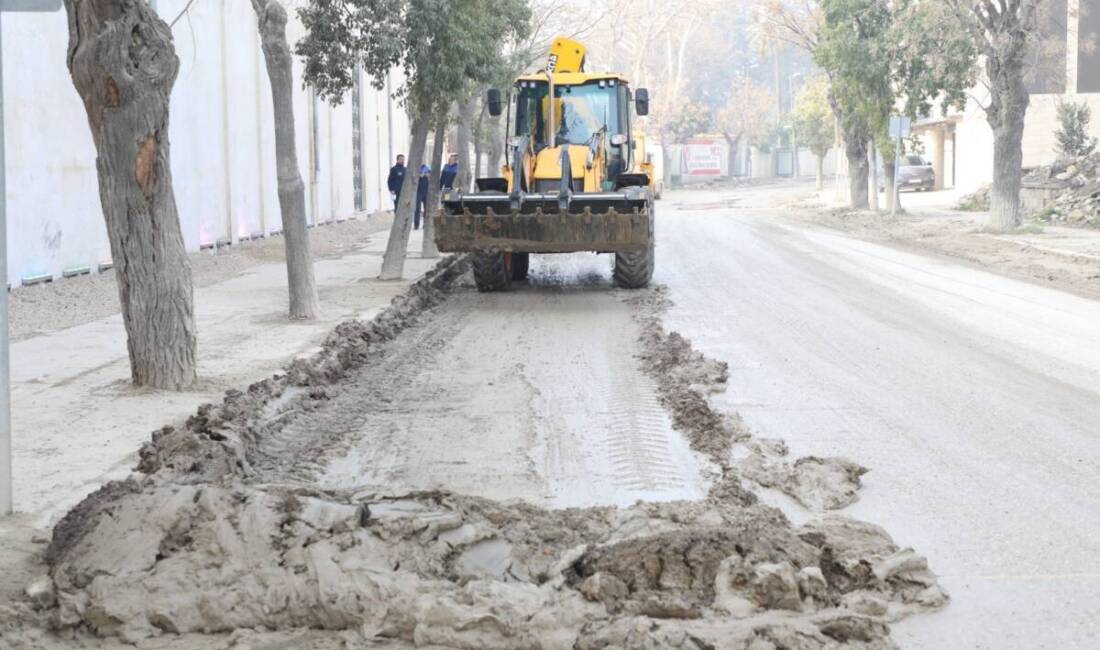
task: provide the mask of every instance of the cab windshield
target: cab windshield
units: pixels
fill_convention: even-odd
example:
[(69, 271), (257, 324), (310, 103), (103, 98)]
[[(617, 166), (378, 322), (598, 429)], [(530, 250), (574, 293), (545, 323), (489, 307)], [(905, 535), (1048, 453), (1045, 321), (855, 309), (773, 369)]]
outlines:
[[(582, 85), (570, 86), (555, 86), (555, 104), (556, 136), (557, 144), (587, 144), (593, 136), (605, 127), (609, 135), (619, 132), (618, 87), (595, 82)], [(522, 82), (518, 90), (515, 135), (532, 135), (536, 148), (549, 145), (547, 124), (549, 117), (548, 84), (544, 82)]]

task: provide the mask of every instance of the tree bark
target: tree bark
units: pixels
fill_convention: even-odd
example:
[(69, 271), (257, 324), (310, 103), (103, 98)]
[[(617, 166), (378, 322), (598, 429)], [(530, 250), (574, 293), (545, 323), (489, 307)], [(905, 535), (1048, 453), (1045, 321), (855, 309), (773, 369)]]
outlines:
[(824, 170), (825, 154), (818, 154), (816, 157), (817, 161), (816, 170), (816, 191), (822, 191), (824, 187)]
[(474, 135), (473, 140), (474, 154), (471, 177), (471, 188), (473, 182), (478, 178), (482, 177), (482, 156), (484, 148), (484, 137), (485, 131), (484, 124), (487, 113), (487, 107), (483, 102), (474, 125)]
[(991, 194), (990, 229), (1000, 232), (1009, 232), (1021, 225), (1020, 193), (1022, 182), (1023, 155), (1022, 150), (1022, 118), (1020, 127), (1009, 126), (994, 130), (994, 173)]
[(869, 167), (868, 158), (868, 145), (866, 140), (856, 137), (851, 137), (845, 139), (845, 147), (849, 170), (850, 208), (855, 209), (867, 209), (869, 205), (868, 180)]
[(411, 127), (411, 140), (408, 161), (393, 224), (391, 229), (379, 279), (384, 280), (396, 280), (402, 277), (411, 229), (416, 191), (419, 175), (419, 168), (423, 162), (430, 125), (430, 120), (428, 114), (419, 114), (414, 117)]
[(274, 112), (277, 183), (281, 212), (287, 268), (289, 295), (289, 314), (292, 319), (312, 319), (317, 316), (318, 302), (306, 217), (305, 190), (297, 159), (293, 105), (293, 80), (291, 51), (286, 38), (287, 12), (277, 0), (251, 0), (255, 11), (271, 87)]
[(424, 225), (422, 247), (422, 258), (439, 258), (439, 251), (434, 240), (434, 216), (441, 205), (441, 171), (445, 142), (446, 118), (438, 119), (433, 140), (433, 146), (430, 166), (432, 170), (430, 176), (428, 198), (424, 216)]
[(457, 147), (459, 170), (455, 182), (455, 187), (464, 191), (469, 191), (472, 181), (469, 154), (471, 139), (471, 133), (474, 116), (474, 105), (476, 98), (472, 96), (459, 104), (457, 130)]
[(723, 132), (723, 136), (727, 144), (727, 162), (729, 177), (733, 178), (735, 174), (736, 164), (741, 135), (734, 137), (727, 133)]
[(1009, 232), (1021, 224), (1020, 194), (1023, 162), (1022, 141), (1026, 114), (1030, 100), (1023, 78), (1024, 71), (1022, 57), (1018, 61), (1011, 58), (1006, 64), (997, 65), (987, 64), (988, 72), (992, 81), (990, 105), (987, 109), (987, 118), (994, 135), (994, 172), (991, 193), (990, 229), (1000, 232)]
[(488, 149), (486, 152), (486, 162), (485, 177), (489, 178), (500, 177), (502, 173), (500, 163), (505, 139), (510, 135), (504, 132), (504, 120), (494, 119), (490, 124), (489, 128), (492, 134), (488, 143)]
[(128, 346), (132, 379), (136, 385), (178, 390), (193, 384), (196, 377), (196, 344), (190, 264), (183, 243), (171, 175), (169, 137), (169, 100), (179, 67), (170, 29), (143, 0), (65, 0), (69, 31), (67, 64), (75, 87), (84, 104), (97, 155), (97, 169), (101, 203), (108, 232)]

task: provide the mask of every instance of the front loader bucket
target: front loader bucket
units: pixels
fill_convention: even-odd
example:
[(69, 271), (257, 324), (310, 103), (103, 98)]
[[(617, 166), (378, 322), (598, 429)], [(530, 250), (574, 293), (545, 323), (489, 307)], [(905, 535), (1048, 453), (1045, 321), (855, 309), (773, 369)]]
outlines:
[(513, 196), (501, 193), (449, 194), (443, 199), (443, 209), (435, 223), (435, 240), (440, 252), (490, 251), (544, 253), (644, 251), (650, 247), (653, 236), (653, 219), (648, 191), (643, 188), (627, 188), (622, 191), (572, 194), (565, 198), (556, 193)]

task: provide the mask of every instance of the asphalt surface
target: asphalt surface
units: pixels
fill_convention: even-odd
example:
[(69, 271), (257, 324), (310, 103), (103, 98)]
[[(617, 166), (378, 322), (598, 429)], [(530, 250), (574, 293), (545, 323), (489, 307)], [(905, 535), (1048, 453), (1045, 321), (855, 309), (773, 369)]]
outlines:
[[(771, 188), (722, 194), (672, 193), (659, 204), (657, 281), (668, 285), (674, 304), (665, 324), (691, 338), (698, 349), (731, 365), (728, 393), (716, 398), (718, 405), (740, 412), (756, 435), (786, 439), (793, 455), (844, 455), (868, 467), (861, 501), (843, 512), (884, 526), (900, 544), (926, 555), (954, 600), (942, 612), (910, 618), (893, 627), (896, 640), (906, 649), (985, 648), (1100, 648), (1100, 346), (1100, 303), (1006, 278), (946, 260), (917, 255), (794, 224), (776, 206), (791, 189)], [(791, 502), (776, 499), (797, 520), (808, 515)]]

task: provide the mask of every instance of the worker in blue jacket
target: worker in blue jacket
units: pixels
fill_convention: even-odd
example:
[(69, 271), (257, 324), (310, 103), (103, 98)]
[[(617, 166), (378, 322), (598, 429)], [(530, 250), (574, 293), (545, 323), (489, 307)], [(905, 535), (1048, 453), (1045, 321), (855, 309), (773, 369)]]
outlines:
[(429, 189), (429, 179), (431, 170), (428, 165), (422, 164), (420, 168), (420, 173), (417, 186), (414, 219), (414, 230), (418, 230), (420, 227), (422, 209), (426, 214)]
[(459, 170), (457, 153), (453, 153), (449, 155), (448, 163), (442, 168), (441, 179), (441, 187), (445, 189), (452, 189)]
[(396, 210), (402, 185), (404, 181), (405, 169), (405, 155), (398, 155), (394, 166), (390, 168), (387, 184), (389, 190)]

